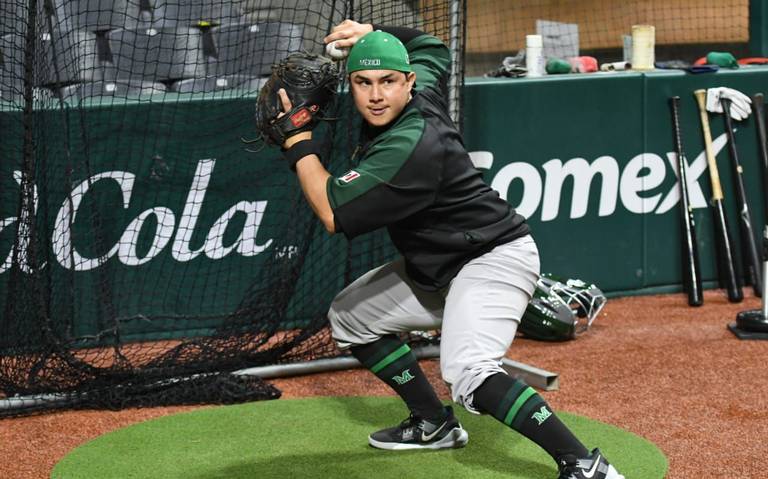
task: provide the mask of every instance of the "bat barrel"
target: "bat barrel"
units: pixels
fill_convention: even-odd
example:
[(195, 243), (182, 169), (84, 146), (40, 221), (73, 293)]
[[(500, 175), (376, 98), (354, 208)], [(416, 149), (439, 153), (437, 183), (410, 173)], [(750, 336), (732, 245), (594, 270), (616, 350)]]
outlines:
[(705, 104), (706, 100), (706, 90), (700, 89), (693, 92), (698, 103), (705, 145), (705, 149), (712, 189), (712, 196), (713, 200), (721, 200), (723, 196), (719, 173), (715, 159), (714, 149), (712, 144), (711, 133), (708, 116)]
[(693, 92), (698, 104), (707, 160), (712, 186), (712, 201), (715, 226), (716, 252), (719, 265), (719, 274), (725, 276), (724, 280), (729, 302), (739, 302), (743, 300), (743, 294), (739, 282), (733, 255), (731, 240), (723, 204), (723, 194), (712, 144), (711, 133), (708, 116), (705, 104), (706, 90), (700, 89)]
[(743, 179), (743, 170), (739, 161), (733, 124), (730, 114), (731, 101), (727, 98), (721, 98), (722, 107), (729, 147), (729, 151), (733, 168), (736, 197), (739, 210), (737, 217), (742, 243), (744, 250), (743, 259), (749, 281), (753, 288), (755, 295), (762, 296), (762, 273), (761, 260), (752, 224), (751, 215)]
[(703, 304), (702, 282), (700, 274), (700, 267), (697, 240), (696, 242), (695, 225), (689, 198), (687, 176), (687, 161), (684, 153), (679, 118), (679, 96), (674, 96), (669, 99), (672, 114), (675, 149), (677, 156), (678, 170), (681, 195), (681, 215), (680, 219), (682, 233), (683, 285), (688, 297), (688, 305), (693, 306), (699, 306)]
[[(766, 127), (764, 109), (764, 95), (761, 93), (756, 93), (752, 99), (753, 111), (755, 116), (758, 138), (758, 151), (762, 160), (763, 170), (763, 189), (764, 211), (764, 224), (768, 225), (768, 141), (766, 138)], [(768, 260), (768, 257), (763, 258)]]

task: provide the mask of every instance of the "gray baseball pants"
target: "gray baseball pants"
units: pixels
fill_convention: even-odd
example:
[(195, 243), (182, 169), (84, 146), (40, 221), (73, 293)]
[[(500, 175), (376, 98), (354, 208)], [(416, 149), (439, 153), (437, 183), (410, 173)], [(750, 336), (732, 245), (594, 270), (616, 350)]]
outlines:
[(334, 340), (341, 349), (374, 342), (384, 335), (441, 329), (440, 360), (442, 377), (451, 389), (452, 399), (472, 412), (477, 412), (472, 403), (473, 392), (490, 376), (503, 371), (499, 363), (514, 339), (519, 322), (533, 293), (539, 274), (539, 255), (533, 238), (529, 235), (500, 246), (466, 264), (448, 286), (438, 292), (424, 291), (415, 286), (405, 272), (404, 260), (400, 259), (371, 270), (353, 282), (337, 295), (328, 314)]

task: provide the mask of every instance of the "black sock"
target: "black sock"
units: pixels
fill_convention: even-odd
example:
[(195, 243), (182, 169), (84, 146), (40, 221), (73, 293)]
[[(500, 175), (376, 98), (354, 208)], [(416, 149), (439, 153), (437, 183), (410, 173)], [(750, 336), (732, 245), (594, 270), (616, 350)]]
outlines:
[(473, 395), (473, 402), (475, 407), (492, 415), (497, 419), (531, 440), (548, 452), (557, 462), (564, 454), (572, 454), (578, 457), (588, 457), (589, 451), (559, 419), (541, 396), (523, 382), (510, 377), (503, 373), (498, 373), (485, 380), (481, 386), (476, 389)]
[(415, 415), (428, 420), (442, 419), (445, 414), (443, 406), (419, 365), (415, 356), (408, 346), (395, 336), (387, 335), (372, 343), (351, 347), (352, 355), (377, 376), (389, 385), (406, 403), (411, 412)]

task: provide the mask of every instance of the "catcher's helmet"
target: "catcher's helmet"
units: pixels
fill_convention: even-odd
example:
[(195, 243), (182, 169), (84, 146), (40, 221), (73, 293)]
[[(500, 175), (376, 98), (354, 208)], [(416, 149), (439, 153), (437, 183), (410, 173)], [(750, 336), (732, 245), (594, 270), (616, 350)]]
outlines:
[(572, 339), (589, 328), (605, 304), (607, 300), (602, 291), (593, 284), (589, 284), (577, 279), (559, 280), (548, 274), (544, 274), (538, 281), (532, 298), (521, 320), (518, 330), (526, 336), (535, 339), (550, 341), (562, 341)]

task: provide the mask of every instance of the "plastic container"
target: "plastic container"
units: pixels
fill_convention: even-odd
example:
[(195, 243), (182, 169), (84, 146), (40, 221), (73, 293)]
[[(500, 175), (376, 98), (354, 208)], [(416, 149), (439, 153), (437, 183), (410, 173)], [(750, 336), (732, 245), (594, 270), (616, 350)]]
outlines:
[(632, 28), (632, 53), (631, 64), (633, 70), (653, 70), (655, 61), (655, 27), (651, 25), (634, 25)]
[(526, 61), (527, 77), (539, 77), (546, 74), (545, 67), (545, 62), (543, 56), (543, 39), (541, 35), (526, 35)]

